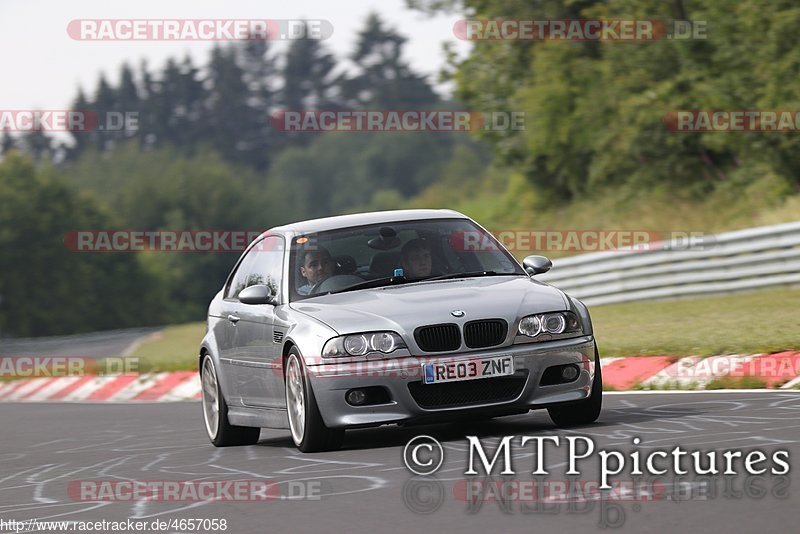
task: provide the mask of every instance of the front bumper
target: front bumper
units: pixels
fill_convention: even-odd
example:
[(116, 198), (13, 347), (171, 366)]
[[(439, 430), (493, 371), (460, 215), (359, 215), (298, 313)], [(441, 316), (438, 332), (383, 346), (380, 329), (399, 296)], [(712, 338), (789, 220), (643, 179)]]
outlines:
[[(335, 362), (307, 366), (309, 378), (323, 420), (328, 427), (361, 427), (385, 424), (447, 419), (478, 413), (496, 414), (511, 413), (557, 404), (579, 401), (589, 397), (594, 374), (595, 341), (592, 335), (563, 340), (521, 344), (457, 355), (416, 357), (408, 357), (343, 364)], [(441, 407), (422, 407), (411, 393), (408, 384), (421, 381), (422, 363), (443, 362), (506, 355), (513, 355), (515, 374), (521, 378), (519, 393), (499, 400), (473, 401), (468, 404), (451, 404)], [(352, 407), (344, 398), (349, 389), (379, 386), (388, 390), (390, 400), (386, 403)], [(568, 383), (540, 386), (542, 375), (548, 367), (576, 363), (580, 369), (578, 378)], [(414, 386), (417, 390), (431, 386)], [(465, 384), (478, 381), (465, 381), (458, 384)], [(492, 377), (481, 381), (497, 380)]]

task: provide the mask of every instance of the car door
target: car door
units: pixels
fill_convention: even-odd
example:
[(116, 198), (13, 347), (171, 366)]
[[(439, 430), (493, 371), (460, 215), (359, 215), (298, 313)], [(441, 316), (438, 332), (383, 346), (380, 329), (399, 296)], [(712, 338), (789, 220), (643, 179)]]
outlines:
[[(238, 319), (235, 326), (233, 368), (235, 366), (236, 388), (241, 394), (243, 405), (279, 408), (282, 404), (282, 374), (280, 356), (280, 344), (274, 341), (275, 304), (244, 304), (237, 301), (234, 305), (234, 314)], [(268, 236), (253, 247), (253, 261), (249, 263), (247, 276), (243, 288), (258, 284), (269, 285), (280, 300), (282, 269), (285, 250), (282, 236)]]
[(243, 304), (238, 301), (238, 293), (246, 287), (247, 279), (252, 269), (252, 265), (255, 259), (255, 250), (251, 248), (236, 266), (225, 287), (222, 301), (217, 311), (218, 320), (214, 328), (218, 346), (221, 366), (220, 379), (226, 392), (228, 403), (232, 405), (242, 405), (242, 393), (239, 387), (237, 357), (239, 338), (238, 334), (241, 311)]

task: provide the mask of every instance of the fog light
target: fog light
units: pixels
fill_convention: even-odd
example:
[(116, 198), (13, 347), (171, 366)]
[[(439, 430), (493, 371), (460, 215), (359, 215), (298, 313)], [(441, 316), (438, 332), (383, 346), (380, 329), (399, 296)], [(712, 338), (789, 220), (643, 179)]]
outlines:
[(346, 399), (348, 403), (354, 406), (359, 406), (365, 404), (367, 400), (367, 395), (363, 390), (357, 389), (348, 391), (346, 395)]
[(573, 365), (570, 365), (563, 367), (561, 375), (562, 375), (562, 379), (566, 382), (572, 381), (576, 379), (579, 373), (579, 371), (577, 367)]

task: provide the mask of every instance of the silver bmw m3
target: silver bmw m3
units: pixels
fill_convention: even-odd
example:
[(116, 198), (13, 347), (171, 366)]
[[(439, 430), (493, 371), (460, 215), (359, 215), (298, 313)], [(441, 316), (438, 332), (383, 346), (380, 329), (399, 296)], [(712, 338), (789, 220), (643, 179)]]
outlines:
[(330, 217), (277, 227), (263, 233), (244, 252), (209, 307), (207, 330), (199, 351), (203, 412), (207, 433), (215, 447), (257, 443), (261, 428), (285, 428), (301, 452), (338, 449), (346, 429), (392, 424), (409, 424), (497, 417), (545, 407), (556, 426), (589, 424), (599, 417), (602, 401), (602, 377), (590, 316), (584, 303), (534, 278), (553, 265), (543, 256), (527, 256), (522, 265), (486, 230), (463, 214), (449, 210), (401, 210)]

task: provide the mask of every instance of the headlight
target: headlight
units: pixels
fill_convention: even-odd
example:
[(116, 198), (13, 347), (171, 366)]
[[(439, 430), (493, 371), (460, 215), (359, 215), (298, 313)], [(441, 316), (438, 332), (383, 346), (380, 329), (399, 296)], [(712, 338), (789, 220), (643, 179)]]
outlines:
[[(372, 334), (370, 338), (370, 346), (375, 350), (385, 353), (389, 353), (395, 350), (398, 341), (394, 338), (400, 338), (396, 334), (385, 332)], [(402, 344), (402, 339), (400, 339), (400, 343)]]
[(542, 322), (543, 324), (543, 330), (548, 333), (557, 334), (563, 333), (566, 326), (566, 320), (564, 315), (557, 313), (545, 315)]
[(521, 320), (518, 329), (519, 333), (530, 337), (534, 337), (540, 333), (541, 329), (541, 321), (539, 317), (534, 315), (525, 317)]
[(581, 333), (581, 326), (580, 322), (575, 314), (571, 312), (559, 312), (552, 313), (532, 315), (524, 317), (520, 320), (518, 328), (518, 334), (529, 337), (535, 337), (541, 334), (550, 334), (557, 335), (562, 334)]
[(343, 345), (346, 352), (352, 355), (365, 355), (369, 349), (369, 343), (365, 335), (354, 335), (345, 337)]
[(329, 357), (361, 356), (377, 352), (387, 354), (401, 348), (407, 348), (405, 343), (399, 335), (393, 332), (372, 332), (374, 333), (353, 334), (330, 339), (324, 346), (322, 356)]

